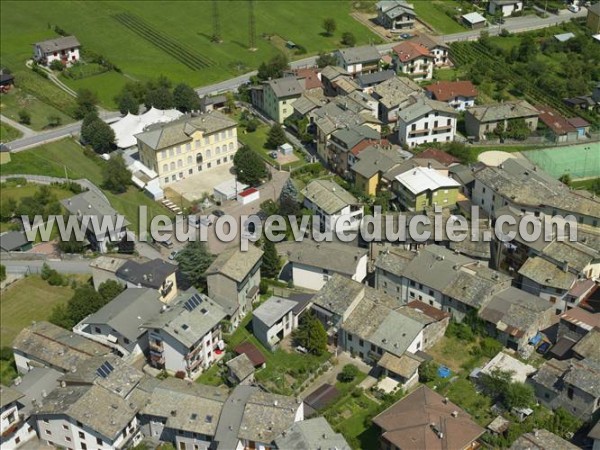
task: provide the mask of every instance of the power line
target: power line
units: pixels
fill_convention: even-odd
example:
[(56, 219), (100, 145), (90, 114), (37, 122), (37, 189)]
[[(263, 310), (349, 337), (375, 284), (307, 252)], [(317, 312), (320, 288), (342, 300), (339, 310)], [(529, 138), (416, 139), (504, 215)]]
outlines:
[(256, 44), (256, 32), (255, 23), (254, 4), (254, 0), (249, 0), (249, 51), (257, 51)]
[(212, 41), (218, 43), (222, 42), (221, 35), (220, 20), (218, 6), (218, 0), (212, 0), (213, 28)]

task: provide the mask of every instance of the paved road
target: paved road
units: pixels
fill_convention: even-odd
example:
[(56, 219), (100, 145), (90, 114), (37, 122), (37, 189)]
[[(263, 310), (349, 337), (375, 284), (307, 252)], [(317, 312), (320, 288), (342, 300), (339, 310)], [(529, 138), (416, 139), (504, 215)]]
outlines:
[(0, 120), (5, 123), (21, 132), (23, 135), (23, 137), (28, 137), (37, 134), (37, 132), (28, 127), (25, 126), (3, 115), (0, 115)]
[[(12, 152), (16, 152), (25, 150), (29, 148), (78, 134), (81, 126), (81, 121), (38, 133), (34, 135), (24, 137), (8, 143), (8, 146)], [(110, 112), (102, 111), (100, 115), (105, 121), (110, 122), (122, 116), (119, 112)]]
[[(559, 15), (554, 15), (550, 14), (548, 18), (541, 18), (535, 15), (506, 19), (505, 24), (498, 26), (494, 25), (487, 28), (491, 35), (498, 35), (501, 29), (504, 28), (513, 33), (524, 32), (556, 25), (570, 20), (574, 18), (586, 17), (587, 13), (587, 8), (582, 8), (577, 14), (563, 9)], [(250, 78), (258, 73), (254, 71), (235, 78), (204, 87), (197, 88), (196, 91), (200, 96), (211, 95), (228, 91), (236, 90), (239, 86), (249, 82)], [(441, 41), (448, 43), (467, 40), (475, 40), (480, 36), (481, 30), (473, 30), (464, 32), (440, 36)], [(291, 68), (298, 68), (315, 66), (318, 57), (314, 56), (291, 62), (290, 64)], [(377, 47), (381, 54), (388, 53), (398, 42), (379, 44)]]

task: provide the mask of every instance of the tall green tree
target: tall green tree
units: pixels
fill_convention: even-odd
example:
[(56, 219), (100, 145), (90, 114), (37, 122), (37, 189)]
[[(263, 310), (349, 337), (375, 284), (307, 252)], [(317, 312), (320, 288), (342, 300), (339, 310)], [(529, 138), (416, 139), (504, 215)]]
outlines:
[(71, 329), (78, 323), (87, 316), (96, 312), (107, 303), (97, 291), (91, 285), (87, 284), (76, 288), (72, 296), (68, 301), (66, 305), (57, 305), (53, 310), (49, 319), (50, 322), (56, 325), (67, 329)]
[(318, 59), (317, 57), (316, 63), (319, 68), (323, 68), (327, 66), (335, 66), (337, 65), (337, 61), (334, 55), (329, 53), (320, 53)]
[(285, 133), (282, 127), (279, 123), (275, 123), (269, 131), (267, 139), (265, 146), (270, 149), (277, 149), (281, 145), (287, 142)]
[(293, 336), (294, 339), (297, 344), (307, 349), (310, 353), (318, 356), (321, 355), (327, 351), (327, 333), (322, 324), (312, 311), (309, 311), (300, 318), (300, 322), (298, 328), (294, 331)]
[(0, 281), (2, 281), (6, 280), (7, 277), (6, 272), (6, 268), (4, 265), (0, 264)]
[(115, 280), (110, 279), (100, 284), (98, 288), (98, 292), (104, 300), (106, 302), (110, 302), (125, 290), (125, 287), (120, 283)]
[(515, 382), (508, 385), (502, 396), (504, 405), (509, 409), (516, 408), (524, 408), (532, 406), (535, 402), (535, 395), (532, 386), (524, 383)]
[(234, 156), (233, 167), (237, 178), (240, 182), (254, 186), (259, 185), (268, 175), (267, 169), (265, 163), (257, 153), (248, 146), (244, 146), (238, 150)]
[(113, 154), (106, 165), (103, 170), (103, 187), (116, 194), (125, 192), (131, 183), (131, 172), (128, 170), (122, 155), (118, 154)]
[(162, 86), (157, 87), (157, 88), (149, 90), (146, 95), (145, 104), (147, 108), (154, 107), (158, 109), (169, 109), (173, 107), (174, 101), (173, 96), (169, 88)]
[(184, 83), (180, 83), (174, 88), (173, 93), (173, 106), (182, 112), (187, 112), (200, 109), (200, 100), (197, 94), (192, 87)]
[(261, 268), (261, 275), (267, 278), (277, 278), (280, 270), (281, 270), (281, 260), (277, 252), (275, 244), (271, 241), (265, 237), (263, 245), (263, 258)]
[(330, 18), (326, 18), (323, 22), (322, 26), (325, 32), (328, 36), (332, 36), (335, 31), (337, 27), (335, 20), (336, 19)]
[(96, 106), (98, 102), (98, 99), (95, 93), (88, 89), (80, 89), (77, 93), (75, 115), (76, 119), (82, 119), (86, 117), (89, 113), (97, 113), (97, 109)]
[(356, 44), (356, 38), (353, 33), (349, 32), (344, 32), (342, 35), (341, 43), (346, 46), (351, 47), (355, 46)]
[(115, 135), (113, 130), (108, 124), (98, 117), (95, 112), (90, 112), (85, 117), (81, 127), (81, 139), (83, 143), (90, 146), (98, 153), (107, 153), (112, 150), (115, 142)]
[(120, 95), (116, 98), (121, 114), (125, 114), (129, 113), (134, 114), (138, 114), (140, 102), (138, 100), (130, 90), (124, 89)]
[(288, 69), (288, 61), (285, 55), (281, 53), (279, 53), (266, 63), (264, 62), (260, 65), (258, 70), (257, 77), (260, 80), (265, 80), (279, 78), (283, 76), (283, 71)]
[(200, 241), (194, 241), (187, 244), (185, 248), (177, 255), (176, 259), (179, 264), (179, 269), (183, 275), (185, 275), (189, 282), (199, 289), (206, 289), (206, 281), (205, 272), (214, 260), (214, 256), (209, 252), (205, 244)]

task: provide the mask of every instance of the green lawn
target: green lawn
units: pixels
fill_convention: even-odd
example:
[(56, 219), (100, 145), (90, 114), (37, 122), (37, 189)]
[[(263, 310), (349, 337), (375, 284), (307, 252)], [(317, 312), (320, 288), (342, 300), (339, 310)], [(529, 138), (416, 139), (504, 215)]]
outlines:
[(9, 142), (19, 138), (22, 136), (22, 133), (18, 130), (10, 126), (3, 122), (0, 125), (0, 142)]
[(24, 110), (30, 114), (31, 118), (31, 124), (25, 125), (28, 127), (38, 131), (47, 128), (49, 123), (48, 116), (55, 116), (60, 117), (61, 125), (67, 124), (73, 122), (73, 119), (58, 109), (48, 104), (41, 101), (34, 95), (19, 88), (15, 88), (0, 97), (1, 103), (0, 110), (3, 115), (15, 121), (19, 121), (19, 111)]
[(10, 345), (19, 332), (33, 321), (47, 320), (53, 307), (58, 304), (64, 304), (72, 295), (73, 290), (69, 287), (61, 287), (51, 286), (37, 275), (32, 275), (14, 283), (5, 290), (0, 297), (0, 302), (2, 313), (0, 317), (0, 339), (3, 346)]
[(571, 185), (574, 189), (584, 189), (593, 192), (598, 189), (598, 186), (600, 186), (600, 178), (591, 178), (593, 179), (581, 180), (577, 180), (572, 182)]
[[(86, 178), (99, 187), (102, 183), (102, 169), (106, 162), (98, 157), (89, 157), (85, 155), (81, 146), (71, 139), (65, 139), (22, 152), (14, 153), (10, 163), (0, 166), (0, 174), (4, 175), (15, 174), (25, 174), (44, 175), (58, 177), (65, 177), (65, 168), (70, 179)], [(130, 187), (125, 193), (116, 195), (105, 190), (105, 193), (114, 208), (126, 217), (133, 225), (129, 228), (137, 234), (139, 227), (138, 206), (143, 205), (148, 207), (149, 219), (155, 215), (164, 214), (169, 216), (173, 215), (168, 209), (153, 200), (135, 187)]]
[(75, 80), (65, 77), (61, 77), (61, 80), (71, 88), (77, 91), (80, 89), (88, 89), (97, 93), (100, 104), (105, 107), (111, 109), (118, 109), (114, 99), (129, 80), (121, 74), (111, 71)]
[[(31, 57), (31, 43), (57, 36), (51, 27), (57, 25), (67, 32), (76, 36), (85, 48), (103, 55), (121, 69), (123, 73), (136, 79), (145, 80), (162, 74), (177, 82), (187, 82), (195, 87), (230, 78), (253, 69), (276, 54), (279, 40), (269, 40), (268, 35), (276, 35), (306, 48), (308, 55), (338, 47), (343, 32), (350, 31), (355, 35), (358, 44), (378, 42), (379, 38), (357, 22), (349, 15), (352, 3), (348, 1), (311, 2), (299, 1), (254, 1), (257, 52), (248, 51), (249, 1), (240, 1), (218, 2), (223, 43), (212, 43), (212, 2), (148, 2), (104, 1), (82, 2), (55, 1), (50, 8), (46, 2), (36, 1), (27, 2), (7, 1), (2, 3), (1, 32), (2, 45), (1, 54), (3, 64), (13, 69), (23, 66), (25, 60)], [(165, 51), (132, 30), (136, 24), (159, 35), (177, 48), (178, 52)], [(338, 28), (332, 37), (323, 35), (322, 22), (327, 17), (335, 18)], [(194, 60), (203, 61), (206, 67), (196, 69), (185, 66)], [(107, 86), (102, 83), (96, 86), (98, 92), (106, 90)], [(192, 57), (182, 57), (182, 51), (187, 51)], [(109, 98), (103, 91), (100, 98)], [(93, 84), (95, 76), (86, 81)]]
[(449, 34), (467, 31), (466, 28), (447, 15), (445, 11), (452, 11), (459, 14), (456, 8), (461, 6), (459, 2), (452, 0), (435, 0), (433, 1), (418, 1), (414, 2), (414, 8), (418, 18), (423, 21), (436, 30), (439, 34)]

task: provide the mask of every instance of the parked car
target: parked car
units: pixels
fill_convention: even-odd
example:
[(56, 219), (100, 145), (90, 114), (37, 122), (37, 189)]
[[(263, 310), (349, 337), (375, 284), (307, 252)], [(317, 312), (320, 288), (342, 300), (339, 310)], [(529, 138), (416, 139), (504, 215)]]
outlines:
[(572, 13), (576, 13), (579, 12), (580, 8), (579, 6), (571, 4), (571, 5), (568, 6), (568, 10), (572, 12)]
[(160, 244), (169, 249), (173, 247), (173, 243), (170, 239), (165, 241), (160, 241)]
[(399, 36), (403, 39), (408, 39), (412, 37), (412, 35), (407, 33), (404, 33)]
[(270, 157), (274, 159), (277, 159), (278, 155), (278, 152), (276, 151), (270, 151), (269, 154)]
[(213, 215), (218, 218), (219, 217), (221, 217), (225, 215), (225, 212), (221, 210), (217, 209), (212, 212)]

